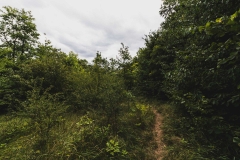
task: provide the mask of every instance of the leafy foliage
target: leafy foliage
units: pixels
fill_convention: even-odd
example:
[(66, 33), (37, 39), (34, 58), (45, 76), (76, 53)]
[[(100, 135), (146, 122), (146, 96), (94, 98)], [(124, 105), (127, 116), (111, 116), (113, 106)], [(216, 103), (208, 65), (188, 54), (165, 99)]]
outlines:
[[(166, 133), (179, 138), (179, 141), (184, 143), (183, 147), (178, 148), (172, 143), (167, 143), (174, 147), (169, 149), (169, 155), (175, 151), (179, 153), (189, 151), (189, 157), (180, 157), (180, 159), (235, 159), (239, 159), (239, 147), (233, 141), (234, 137), (239, 137), (239, 110), (239, 84), (238, 80), (240, 75), (239, 68), (239, 10), (239, 4), (233, 1), (194, 1), (184, 0), (178, 1), (166, 0), (161, 8), (160, 13), (165, 19), (158, 31), (151, 33), (146, 39), (146, 47), (139, 50), (138, 59), (139, 80), (146, 86), (141, 90), (146, 90), (148, 95), (150, 93), (161, 98), (158, 93), (162, 92), (167, 95), (175, 107), (172, 108), (176, 113), (173, 118), (176, 122), (170, 121), (168, 127), (174, 127), (170, 133), (166, 128)], [(144, 83), (152, 80), (156, 82), (151, 85)], [(189, 147), (193, 149), (180, 150)], [(150, 77), (153, 73), (158, 76)], [(143, 68), (147, 66), (148, 70)]]
[(103, 58), (100, 52), (97, 53), (95, 58), (91, 64), (84, 60), (78, 58), (77, 54), (71, 52), (67, 54), (52, 46), (50, 41), (46, 39), (45, 44), (37, 43), (38, 35), (31, 13), (10, 7), (4, 7), (1, 13), (1, 19), (0, 23), (2, 28), (0, 36), (2, 44), (0, 47), (0, 109), (2, 114), (0, 118), (0, 159), (143, 159), (152, 159), (152, 140), (152, 129), (154, 117), (149, 107), (135, 103), (135, 98), (130, 91), (133, 89), (134, 81), (132, 59), (127, 46), (122, 45), (119, 51), (119, 57), (116, 59), (111, 59)]
[[(0, 38), (2, 43), (1, 46), (3, 47), (7, 47), (12, 49), (12, 52), (7, 55), (10, 58), (14, 59), (20, 56), (21, 55), (23, 59), (24, 54), (26, 53), (31, 54), (28, 52), (31, 52), (32, 48), (36, 43), (38, 39), (39, 34), (37, 33), (36, 26), (33, 22), (34, 18), (32, 17), (31, 12), (27, 12), (24, 10), (19, 10), (15, 8), (13, 8), (9, 6), (6, 6), (2, 8), (5, 10), (1, 10), (1, 16), (0, 27), (1, 25)], [(29, 57), (29, 55), (26, 56)]]

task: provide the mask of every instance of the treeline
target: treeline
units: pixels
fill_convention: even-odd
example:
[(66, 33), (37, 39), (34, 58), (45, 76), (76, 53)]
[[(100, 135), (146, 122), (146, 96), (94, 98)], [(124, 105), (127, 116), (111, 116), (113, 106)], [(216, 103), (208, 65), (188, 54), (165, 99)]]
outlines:
[(152, 142), (152, 129), (154, 118), (149, 106), (138, 103), (135, 99), (131, 92), (134, 81), (133, 76), (132, 58), (129, 53), (128, 47), (123, 44), (119, 51), (118, 58), (109, 60), (104, 58), (99, 51), (91, 64), (83, 59), (79, 59), (76, 53), (71, 52), (67, 54), (52, 46), (50, 41), (46, 39), (45, 43), (40, 43), (38, 39), (39, 37), (31, 12), (14, 8), (8, 6), (2, 8), (0, 16), (0, 37), (1, 41), (0, 52), (0, 122), (1, 126), (0, 133), (0, 159), (116, 159), (152, 159), (153, 155)]
[[(52, 94), (61, 93), (63, 97), (63, 101), (68, 100), (68, 103), (72, 105), (77, 109), (82, 107), (78, 102), (97, 107), (101, 104), (101, 100), (97, 98), (102, 93), (104, 88), (109, 88), (108, 85), (111, 85), (111, 82), (115, 82), (122, 88), (119, 90), (127, 90), (131, 88), (131, 81), (129, 77), (129, 71), (132, 58), (129, 53), (128, 48), (122, 44), (122, 48), (120, 48), (118, 58), (109, 60), (106, 58), (102, 57), (100, 52), (97, 52), (95, 58), (91, 64), (86, 59), (79, 59), (75, 53), (71, 52), (67, 54), (56, 48), (54, 48), (49, 40), (45, 40), (44, 45), (38, 41), (39, 36), (31, 12), (27, 12), (24, 10), (20, 10), (10, 7), (3, 7), (4, 10), (1, 11), (1, 29), (0, 36), (2, 44), (1, 45), (1, 88), (2, 88), (0, 93), (1, 97), (0, 109), (2, 113), (19, 108), (21, 106), (21, 102), (25, 101), (27, 97), (26, 93), (34, 88), (41, 88), (42, 92), (49, 90), (48, 92)], [(75, 96), (81, 95), (81, 97), (77, 97)], [(84, 94), (80, 95), (82, 91)], [(84, 86), (86, 88), (80, 88)]]
[[(213, 0), (209, 1), (203, 0), (165, 0), (160, 10), (160, 15), (166, 19), (157, 31), (150, 33), (145, 39), (145, 47), (140, 49), (136, 58), (138, 63), (138, 86), (140, 90), (148, 96), (153, 96), (163, 100), (168, 100), (172, 103), (175, 117), (168, 121), (168, 128), (165, 128), (165, 135), (170, 134), (180, 138), (179, 143), (169, 138), (165, 137), (165, 141), (169, 146), (169, 150), (168, 155), (169, 159), (240, 159), (240, 114), (240, 56), (240, 4), (238, 1), (220, 0)], [(179, 155), (178, 158), (173, 156)]]

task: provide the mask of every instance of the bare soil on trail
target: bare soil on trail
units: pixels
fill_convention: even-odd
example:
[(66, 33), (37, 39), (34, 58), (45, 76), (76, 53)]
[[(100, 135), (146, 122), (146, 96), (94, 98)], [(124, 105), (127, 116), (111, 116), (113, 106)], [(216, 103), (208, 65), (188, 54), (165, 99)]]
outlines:
[(158, 113), (156, 109), (153, 109), (153, 111), (156, 117), (155, 120), (155, 124), (153, 132), (154, 134), (155, 142), (157, 143), (157, 147), (155, 151), (156, 159), (158, 160), (162, 160), (164, 153), (164, 148), (165, 146), (163, 142), (162, 141), (162, 131), (161, 127), (163, 119), (163, 116), (162, 118), (161, 114)]

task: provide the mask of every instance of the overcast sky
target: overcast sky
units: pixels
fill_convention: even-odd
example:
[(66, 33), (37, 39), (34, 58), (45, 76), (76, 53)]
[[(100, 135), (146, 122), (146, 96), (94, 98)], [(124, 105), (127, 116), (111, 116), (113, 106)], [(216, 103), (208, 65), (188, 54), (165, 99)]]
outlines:
[(43, 43), (45, 38), (49, 39), (52, 43), (54, 47), (58, 48), (67, 53), (71, 51), (77, 53), (81, 59), (86, 59), (90, 61), (94, 58), (97, 51), (101, 52), (103, 57), (116, 58), (117, 55), (122, 43), (129, 47), (130, 53), (134, 56), (140, 47), (144, 47), (144, 41), (142, 38), (150, 32), (158, 29), (163, 19), (159, 16), (159, 11), (161, 4), (161, 0), (0, 0), (0, 6), (9, 6), (21, 9), (23, 8), (27, 11), (31, 11), (34, 18), (36, 23), (38, 32), (41, 34), (41, 40)]

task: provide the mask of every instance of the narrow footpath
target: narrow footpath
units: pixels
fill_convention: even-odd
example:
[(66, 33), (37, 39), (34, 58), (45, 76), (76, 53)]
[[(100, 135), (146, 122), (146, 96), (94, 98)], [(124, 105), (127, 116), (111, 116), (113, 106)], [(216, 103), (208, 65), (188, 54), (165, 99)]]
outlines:
[(161, 127), (163, 119), (163, 117), (158, 113), (156, 109), (153, 109), (153, 111), (156, 117), (155, 119), (155, 123), (154, 130), (153, 129), (155, 141), (157, 143), (157, 147), (155, 151), (156, 159), (158, 160), (162, 160), (164, 152), (163, 151), (165, 146), (162, 141), (162, 132)]

